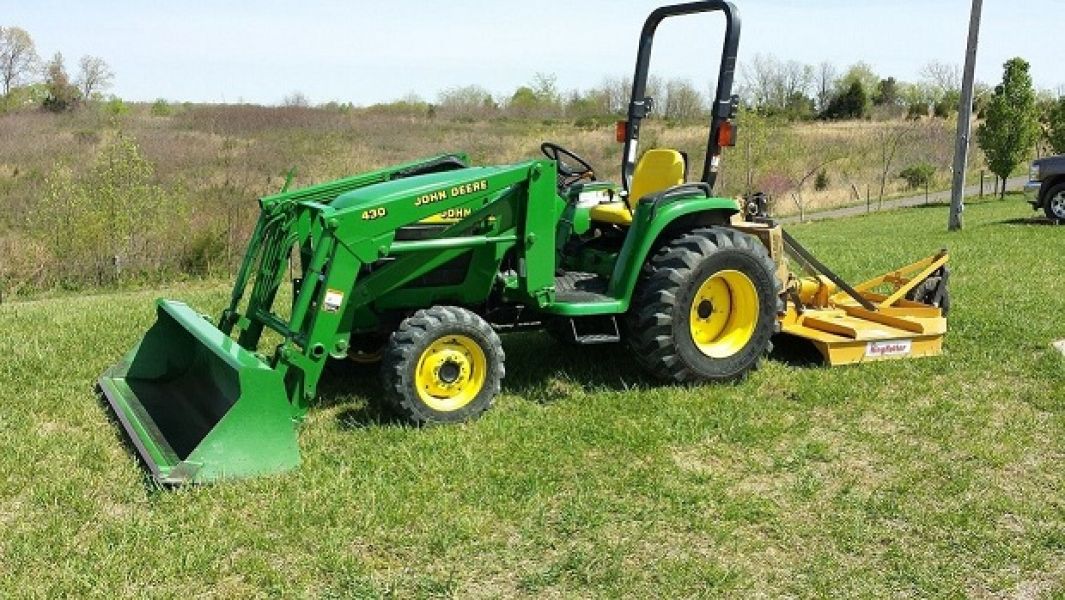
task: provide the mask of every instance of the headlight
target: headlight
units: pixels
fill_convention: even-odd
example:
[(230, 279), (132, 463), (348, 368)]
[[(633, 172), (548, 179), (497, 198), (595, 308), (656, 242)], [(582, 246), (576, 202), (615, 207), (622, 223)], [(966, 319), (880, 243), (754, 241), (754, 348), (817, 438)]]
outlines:
[(1040, 166), (1037, 162), (1031, 165), (1030, 172), (1030, 180), (1035, 181), (1040, 181)]

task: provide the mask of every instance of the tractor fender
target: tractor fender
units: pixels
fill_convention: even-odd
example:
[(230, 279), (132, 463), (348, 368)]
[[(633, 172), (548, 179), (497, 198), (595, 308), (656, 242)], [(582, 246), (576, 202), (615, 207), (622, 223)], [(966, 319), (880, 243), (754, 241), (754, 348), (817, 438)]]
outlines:
[(697, 197), (666, 203), (652, 203), (640, 202), (633, 218), (632, 228), (620, 252), (613, 271), (608, 294), (622, 300), (622, 310), (627, 310), (635, 285), (646, 262), (662, 245), (684, 233), (700, 227), (727, 224), (732, 216), (740, 211), (737, 202), (729, 198)]

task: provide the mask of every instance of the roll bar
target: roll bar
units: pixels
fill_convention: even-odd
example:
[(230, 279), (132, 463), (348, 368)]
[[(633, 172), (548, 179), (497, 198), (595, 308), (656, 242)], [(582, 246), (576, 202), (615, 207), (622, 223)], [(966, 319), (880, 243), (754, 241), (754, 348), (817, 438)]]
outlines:
[(622, 161), (622, 180), (625, 190), (629, 189), (636, 162), (641, 122), (651, 113), (653, 101), (645, 95), (651, 54), (655, 32), (665, 18), (720, 11), (724, 13), (726, 20), (726, 28), (722, 51), (720, 72), (718, 77), (716, 93), (711, 109), (711, 118), (706, 158), (701, 178), (712, 190), (716, 180), (722, 147), (719, 141), (719, 131), (722, 125), (734, 116), (738, 105), (738, 98), (732, 95), (732, 90), (737, 58), (740, 33), (740, 20), (737, 8), (732, 2), (721, 0), (704, 0), (661, 7), (652, 12), (646, 20), (641, 33), (625, 132), (625, 142)]

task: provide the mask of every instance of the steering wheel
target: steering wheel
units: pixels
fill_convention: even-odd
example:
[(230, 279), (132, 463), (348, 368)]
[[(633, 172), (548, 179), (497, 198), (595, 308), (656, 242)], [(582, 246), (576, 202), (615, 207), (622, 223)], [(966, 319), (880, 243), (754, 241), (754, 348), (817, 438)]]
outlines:
[(558, 186), (562, 188), (567, 187), (583, 179), (596, 180), (594, 167), (580, 156), (569, 150), (551, 142), (546, 142), (541, 145), (541, 152), (548, 158), (556, 162), (558, 174)]

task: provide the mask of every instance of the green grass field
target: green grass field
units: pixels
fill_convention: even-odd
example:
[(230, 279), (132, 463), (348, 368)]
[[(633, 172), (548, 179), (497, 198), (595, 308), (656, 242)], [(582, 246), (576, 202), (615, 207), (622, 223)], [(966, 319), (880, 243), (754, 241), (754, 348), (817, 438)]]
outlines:
[(160, 291), (52, 298), (0, 307), (0, 596), (55, 597), (697, 597), (1065, 597), (1065, 360), (1049, 347), (1052, 340), (1065, 338), (1065, 228), (1023, 223), (1032, 213), (1018, 200), (970, 205), (965, 232), (948, 236), (943, 206), (793, 227), (792, 232), (841, 273), (855, 279), (910, 262), (946, 245), (953, 250), (953, 310), (944, 357), (832, 369), (773, 359), (741, 385), (691, 388), (660, 386), (642, 377), (621, 347), (561, 348), (541, 333), (505, 337), (508, 376), (497, 406), (474, 424), (418, 430), (383, 422), (370, 400), (378, 393), (376, 378), (352, 368), (334, 369), (300, 434), (304, 467), (275, 478), (170, 491), (153, 489), (90, 390), (97, 374), (133, 345), (152, 320), (152, 299), (159, 295), (182, 298), (206, 312), (217, 312), (227, 293), (225, 282), (189, 284)]

